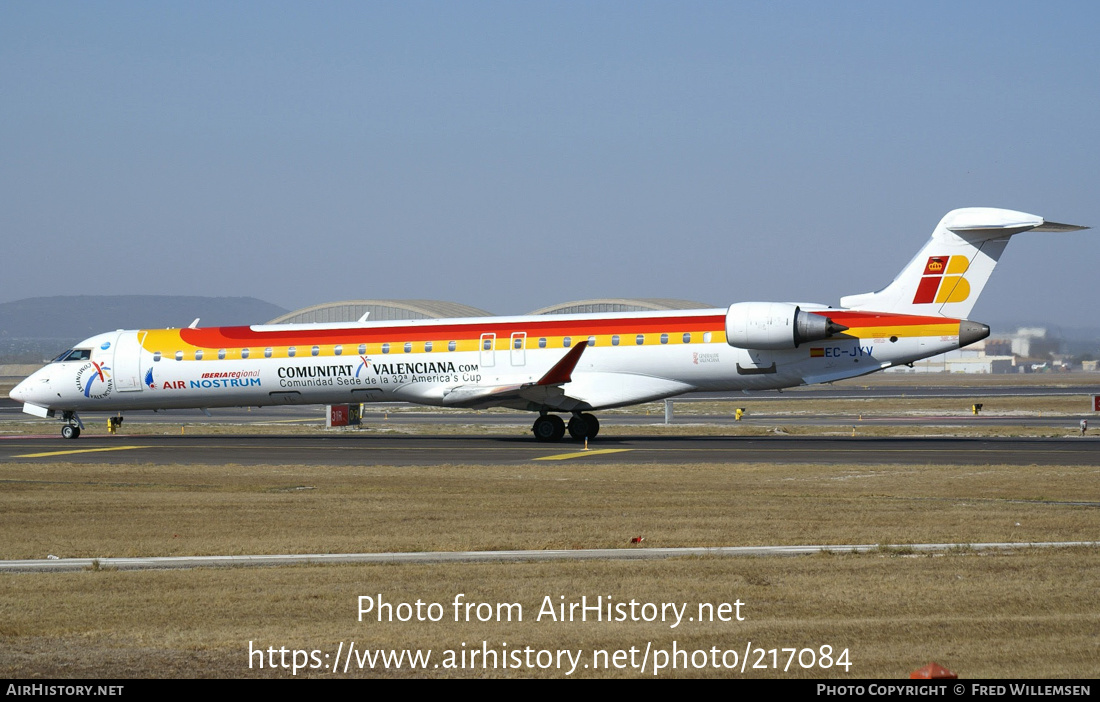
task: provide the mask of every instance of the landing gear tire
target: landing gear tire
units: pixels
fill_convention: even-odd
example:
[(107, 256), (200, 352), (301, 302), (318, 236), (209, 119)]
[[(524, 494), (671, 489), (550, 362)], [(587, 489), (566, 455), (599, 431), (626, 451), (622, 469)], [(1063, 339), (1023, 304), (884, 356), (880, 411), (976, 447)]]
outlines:
[(544, 415), (536, 419), (533, 425), (532, 430), (536, 439), (543, 442), (556, 442), (561, 440), (565, 433), (565, 424), (561, 417), (556, 415)]
[(587, 413), (582, 413), (571, 418), (568, 425), (568, 430), (572, 438), (578, 440), (591, 439), (596, 437), (599, 431), (599, 421), (594, 415)]
[(62, 437), (66, 439), (77, 439), (80, 435), (80, 430), (79, 426), (73, 425), (64, 425), (61, 431)]

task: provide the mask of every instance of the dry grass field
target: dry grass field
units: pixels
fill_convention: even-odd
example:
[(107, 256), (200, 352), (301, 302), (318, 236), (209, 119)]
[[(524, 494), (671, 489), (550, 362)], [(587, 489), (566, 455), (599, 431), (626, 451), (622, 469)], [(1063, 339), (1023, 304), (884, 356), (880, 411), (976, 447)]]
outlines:
[[(628, 548), (635, 535), (650, 547), (876, 543), (894, 545), (869, 554), (777, 558), (686, 558), (665, 560), (231, 568), (0, 575), (0, 675), (8, 677), (293, 677), (290, 668), (260, 667), (250, 648), (300, 650), (298, 677), (565, 677), (570, 665), (500, 667), (504, 651), (570, 651), (579, 656), (570, 677), (653, 677), (653, 656), (644, 672), (635, 667), (644, 651), (751, 651), (746, 670), (691, 666), (662, 670), (658, 676), (900, 678), (933, 659), (967, 678), (1043, 677), (1097, 678), (1100, 672), (1100, 549), (1083, 547), (984, 553), (964, 548), (940, 555), (917, 555), (903, 546), (915, 543), (1094, 541), (1100, 538), (1100, 470), (1081, 466), (687, 464), (675, 466), (603, 466), (578, 463), (501, 466), (132, 466), (104, 464), (30, 463), (0, 465), (0, 559), (82, 557), (518, 549)], [(747, 404), (753, 423), (706, 426), (703, 414), (732, 414), (732, 403), (679, 403), (674, 426), (663, 426), (661, 404), (624, 410), (653, 416), (653, 424), (629, 427), (632, 434), (850, 434), (1040, 435), (1071, 435), (1084, 411), (1080, 398), (981, 398), (982, 386), (1061, 382), (1057, 376), (984, 376), (974, 392), (986, 415), (1021, 418), (1020, 425), (883, 426), (875, 418), (904, 415), (965, 416), (971, 401), (942, 398), (826, 401), (793, 396)], [(610, 597), (615, 602), (686, 604), (685, 617), (698, 613), (699, 603), (743, 602), (743, 621), (681, 622), (536, 621), (546, 596), (557, 602)], [(333, 673), (331, 661), (353, 641), (357, 650), (432, 650), (427, 670), (352, 664)], [(439, 603), (446, 616), (438, 622), (357, 620), (358, 596), (371, 596), (392, 603)], [(521, 604), (524, 621), (454, 621), (451, 603), (460, 592), (468, 602)], [(198, 421), (186, 433), (317, 433), (322, 428), (292, 424), (219, 426)], [(822, 650), (848, 651), (849, 668), (790, 665), (782, 648)], [(498, 651), (498, 666), (445, 667), (445, 654), (483, 647)], [(378, 422), (365, 431), (416, 433), (479, 431), (470, 426)], [(57, 426), (28, 418), (0, 426), (3, 433), (52, 433)], [(849, 383), (905, 387), (927, 382), (923, 377), (881, 375)], [(136, 415), (125, 424), (128, 433), (179, 433), (181, 426), (142, 424)], [(596, 651), (621, 652), (627, 667), (582, 667), (599, 663)], [(1039, 413), (1067, 418), (1066, 428), (1027, 425)], [(830, 414), (840, 426), (810, 426), (798, 420), (810, 414)], [(944, 376), (934, 382), (965, 385), (973, 379)]]
[(755, 464), (688, 464), (676, 466), (596, 466), (578, 463), (550, 465), (389, 467), (381, 466), (151, 466), (26, 463), (3, 466), (4, 513), (0, 522), (0, 559), (168, 555), (587, 548), (615, 548), (640, 535), (650, 547), (727, 545), (1073, 541), (1097, 539), (1099, 508), (1073, 503), (1100, 502), (1100, 468), (1058, 466), (818, 466)]
[[(116, 676), (291, 677), (291, 670), (249, 667), (248, 645), (335, 654), (342, 643), (378, 649), (464, 650), (476, 646), (582, 651), (591, 664), (593, 652), (638, 649), (738, 650), (783, 648), (848, 649), (851, 668), (714, 669), (665, 670), (660, 675), (898, 678), (933, 659), (968, 677), (1094, 677), (1100, 674), (1100, 549), (1049, 549), (982, 555), (965, 549), (939, 556), (910, 554), (902, 547), (865, 555), (782, 558), (698, 558), (661, 561), (284, 567), (5, 575), (0, 608), (0, 674), (15, 677)], [(1100, 471), (1092, 467), (719, 465), (652, 467), (570, 465), (393, 467), (24, 465), (3, 465), (3, 512), (0, 516), (0, 558), (165, 555), (622, 547), (636, 534), (653, 546), (1095, 540), (1100, 522)], [(621, 602), (697, 604), (743, 601), (745, 621), (696, 623), (533, 621), (544, 597), (573, 599), (602, 596)], [(358, 622), (356, 614), (359, 595), (382, 596), (387, 602), (440, 602), (449, 616), (438, 622)], [(352, 663), (348, 676), (565, 676), (560, 668), (359, 669)], [(449, 604), (459, 592), (471, 602), (522, 603), (523, 622), (454, 622)], [(651, 669), (576, 669), (572, 676), (653, 676)], [(346, 675), (305, 668), (297, 676)]]
[[(901, 678), (932, 659), (965, 678), (1044, 677), (1094, 678), (1100, 673), (1096, 584), (1100, 575), (1100, 560), (1094, 550), (1071, 549), (982, 556), (960, 553), (938, 556), (873, 555), (615, 562), (296, 567), (264, 569), (202, 569), (190, 571), (114, 572), (6, 576), (2, 609), (0, 675), (18, 677), (292, 677), (292, 670), (261, 668), (248, 647), (314, 651), (329, 666), (340, 648), (432, 650), (432, 663), (443, 663), (444, 650), (522, 648), (582, 651), (581, 666), (594, 660), (593, 652), (636, 649), (638, 662), (644, 648), (734, 651), (754, 650), (745, 672), (708, 667), (660, 671), (660, 676)], [(536, 621), (542, 599), (601, 595), (619, 601), (687, 603), (694, 614), (698, 603), (743, 602), (742, 621), (665, 623)], [(472, 669), (359, 669), (354, 661), (347, 672), (301, 669), (298, 677), (430, 677), (566, 676), (568, 668)], [(360, 595), (399, 602), (441, 603), (446, 616), (439, 622), (357, 620)], [(779, 653), (780, 669), (752, 669), (760, 660), (754, 649), (810, 648), (818, 651), (827, 644), (837, 656), (847, 648), (850, 668), (783, 668), (786, 654)], [(450, 602), (461, 592), (469, 602), (520, 603), (524, 621), (454, 623)], [(577, 668), (571, 677), (653, 677), (653, 670)]]

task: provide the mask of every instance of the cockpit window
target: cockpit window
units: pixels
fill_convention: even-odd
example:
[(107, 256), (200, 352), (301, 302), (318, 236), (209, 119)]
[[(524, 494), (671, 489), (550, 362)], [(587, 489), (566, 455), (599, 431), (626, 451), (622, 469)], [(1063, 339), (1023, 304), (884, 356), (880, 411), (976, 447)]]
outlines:
[(51, 363), (67, 361), (85, 361), (90, 359), (91, 353), (91, 349), (70, 349), (62, 353), (52, 360)]

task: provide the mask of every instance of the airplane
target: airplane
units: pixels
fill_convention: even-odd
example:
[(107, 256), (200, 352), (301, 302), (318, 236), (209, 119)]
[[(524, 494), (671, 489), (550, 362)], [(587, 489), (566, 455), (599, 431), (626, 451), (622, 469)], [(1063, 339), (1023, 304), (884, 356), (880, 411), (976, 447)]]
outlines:
[(946, 214), (926, 244), (889, 285), (879, 291), (842, 297), (839, 307), (807, 303), (743, 301), (725, 308), (650, 312), (522, 316), (318, 324), (291, 324), (114, 331), (89, 337), (19, 383), (9, 394), (31, 415), (62, 419), (62, 437), (77, 438), (83, 425), (78, 412), (148, 410), (242, 406), (400, 402), (455, 408), (505, 407), (538, 413), (531, 430), (539, 441), (595, 438), (600, 430), (595, 411), (658, 400), (690, 392), (776, 389), (852, 378), (964, 347), (990, 335), (988, 325), (966, 319), (1011, 237), (1024, 231), (1065, 232), (1089, 228), (1052, 222), (1032, 214), (996, 208), (960, 208)]

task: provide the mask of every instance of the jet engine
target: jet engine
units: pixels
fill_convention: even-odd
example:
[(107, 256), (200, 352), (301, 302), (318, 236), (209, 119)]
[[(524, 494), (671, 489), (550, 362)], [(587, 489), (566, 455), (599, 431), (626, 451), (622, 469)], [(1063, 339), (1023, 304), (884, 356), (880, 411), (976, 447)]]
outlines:
[(802, 311), (798, 305), (787, 303), (757, 302), (744, 302), (731, 305), (728, 310), (725, 323), (727, 343), (735, 348), (773, 350), (794, 349), (803, 343), (824, 340), (849, 328), (826, 317)]

